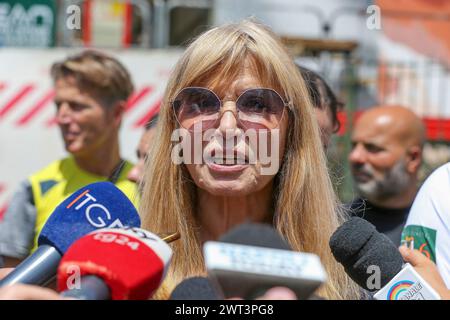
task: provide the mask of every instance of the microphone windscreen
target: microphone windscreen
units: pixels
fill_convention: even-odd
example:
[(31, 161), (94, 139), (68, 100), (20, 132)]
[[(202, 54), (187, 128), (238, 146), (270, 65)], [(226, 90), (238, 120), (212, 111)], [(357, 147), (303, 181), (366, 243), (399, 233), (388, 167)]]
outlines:
[(373, 291), (380, 289), (373, 286), (375, 280), (374, 275), (379, 278), (381, 287), (385, 286), (395, 275), (401, 271), (403, 264), (403, 259), (397, 248), (394, 244), (387, 236), (376, 231), (375, 227), (364, 219), (358, 218), (353, 218), (342, 225), (332, 236), (330, 242), (330, 248), (337, 261), (343, 265), (346, 272), (355, 282), (366, 290)]
[(86, 186), (78, 190), (62, 202), (55, 210), (46, 222), (38, 238), (38, 245), (46, 244), (56, 248), (61, 254), (65, 253), (71, 244), (81, 237), (95, 230), (102, 228), (109, 228), (129, 226), (136, 227), (140, 227), (140, 218), (134, 206), (124, 193), (113, 184), (109, 182), (97, 182)]
[(216, 290), (211, 282), (208, 278), (202, 277), (191, 277), (180, 282), (173, 291), (170, 296), (170, 300), (217, 300), (224, 299), (220, 295)]
[(335, 258), (338, 262), (343, 263), (352, 258), (360, 251), (376, 231), (376, 228), (370, 223), (365, 220), (358, 217), (353, 217), (341, 225), (333, 234), (330, 239), (329, 244), (332, 252)]
[(371, 238), (355, 260), (352, 265), (344, 266), (347, 272), (355, 282), (367, 290), (372, 291), (376, 291), (377, 289), (370, 285), (369, 277), (373, 276), (376, 272), (379, 277), (381, 287), (383, 287), (402, 270), (403, 263), (403, 259), (398, 249), (386, 235), (376, 232)]
[(58, 269), (58, 291), (64, 291), (71, 288), (75, 271), (78, 276), (92, 275), (102, 279), (110, 289), (112, 300), (141, 300), (148, 299), (161, 283), (167, 271), (172, 255), (172, 250), (162, 239), (147, 231), (136, 228), (126, 228), (124, 229), (106, 229), (98, 230), (77, 240), (68, 250), (62, 259)]
[(253, 246), (276, 249), (287, 250), (292, 250), (289, 245), (273, 227), (267, 224), (253, 223), (246, 223), (237, 226), (222, 236), (219, 240), (220, 242)]

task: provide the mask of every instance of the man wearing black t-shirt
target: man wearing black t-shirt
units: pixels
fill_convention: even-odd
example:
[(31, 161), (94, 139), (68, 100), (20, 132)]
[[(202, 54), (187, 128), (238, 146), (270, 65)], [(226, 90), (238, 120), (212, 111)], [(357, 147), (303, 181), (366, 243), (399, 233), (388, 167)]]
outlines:
[(417, 175), (422, 159), (422, 150), (425, 138), (423, 122), (410, 110), (399, 106), (379, 106), (368, 110), (361, 115), (356, 124), (352, 136), (352, 152), (348, 155), (355, 186), (360, 196), (350, 204), (352, 214), (363, 218), (375, 225), (378, 231), (387, 235), (396, 245), (400, 245), (401, 233), (411, 206), (418, 189)]

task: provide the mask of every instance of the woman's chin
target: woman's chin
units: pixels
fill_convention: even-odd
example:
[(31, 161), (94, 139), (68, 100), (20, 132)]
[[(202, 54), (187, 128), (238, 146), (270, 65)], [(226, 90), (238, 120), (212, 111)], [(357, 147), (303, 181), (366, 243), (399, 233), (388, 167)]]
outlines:
[(242, 181), (238, 180), (229, 180), (225, 181), (217, 180), (213, 180), (209, 181), (202, 181), (200, 187), (209, 193), (213, 195), (222, 196), (243, 196), (251, 193), (255, 191), (255, 186), (247, 182)]
[[(259, 190), (262, 184), (265, 184), (265, 179), (261, 179), (255, 166), (247, 165), (239, 170), (222, 171), (213, 169), (206, 165), (199, 165), (195, 166), (188, 166), (188, 169), (197, 186), (213, 195), (222, 196), (244, 196)], [(270, 180), (270, 176), (269, 178), (266, 180)]]

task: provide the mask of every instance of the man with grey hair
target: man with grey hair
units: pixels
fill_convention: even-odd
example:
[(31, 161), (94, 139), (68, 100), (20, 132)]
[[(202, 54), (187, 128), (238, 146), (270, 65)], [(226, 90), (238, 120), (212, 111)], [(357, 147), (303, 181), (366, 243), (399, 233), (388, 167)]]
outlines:
[(422, 121), (410, 110), (401, 106), (379, 106), (370, 109), (362, 114), (356, 123), (352, 136), (352, 150), (349, 156), (350, 165), (356, 188), (360, 196), (350, 204), (352, 214), (362, 217), (375, 225), (378, 231), (387, 235), (396, 245), (400, 245), (401, 233), (418, 188), (418, 181), (417, 176), (422, 160), (422, 151), (425, 138), (425, 131)]

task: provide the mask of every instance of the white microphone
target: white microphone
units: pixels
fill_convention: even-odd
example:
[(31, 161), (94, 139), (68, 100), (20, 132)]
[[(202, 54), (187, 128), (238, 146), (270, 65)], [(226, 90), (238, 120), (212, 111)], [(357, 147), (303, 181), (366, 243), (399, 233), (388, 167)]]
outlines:
[(292, 251), (286, 243), (272, 227), (264, 225), (252, 224), (239, 226), (223, 237), (220, 242), (208, 241), (203, 247), (205, 262), (211, 280), (226, 298), (233, 297), (242, 297), (248, 299), (252, 299), (262, 295), (269, 289), (276, 286), (287, 287), (295, 292), (298, 299), (307, 299), (328, 279), (318, 256), (314, 254), (297, 252)]
[(380, 300), (441, 300), (441, 298), (437, 292), (421, 277), (409, 263), (406, 263), (400, 272), (380, 290), (374, 295), (375, 299)]

